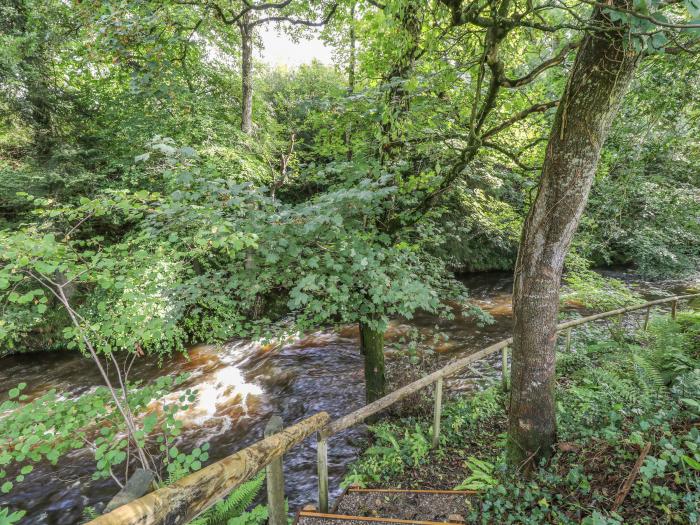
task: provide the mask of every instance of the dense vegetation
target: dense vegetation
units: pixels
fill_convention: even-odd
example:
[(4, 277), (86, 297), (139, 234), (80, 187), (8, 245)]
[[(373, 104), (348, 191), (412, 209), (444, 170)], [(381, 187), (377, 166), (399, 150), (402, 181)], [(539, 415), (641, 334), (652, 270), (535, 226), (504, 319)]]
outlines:
[[(552, 340), (565, 254), (571, 290), (595, 309), (636, 300), (614, 283), (603, 283), (591, 267), (622, 264), (648, 278), (675, 279), (695, 274), (700, 264), (700, 128), (697, 2), (559, 3), (506, 0), (418, 2), (414, 0), (284, 2), (6, 0), (0, 6), (0, 354), (67, 349), (82, 352), (101, 371), (106, 387), (73, 401), (53, 392), (33, 401), (23, 397), (21, 384), (4, 400), (0, 457), (0, 477), (21, 482), (40, 458), (53, 462), (76, 447), (94, 447), (98, 474), (123, 483), (130, 461), (157, 472), (162, 483), (176, 466), (167, 457), (178, 434), (175, 401), (161, 417), (149, 416), (148, 402), (166, 395), (172, 384), (132, 385), (122, 354), (161, 361), (197, 342), (218, 342), (240, 337), (269, 339), (321, 327), (358, 324), (365, 363), (367, 402), (386, 393), (383, 334), (389, 319), (428, 312), (450, 318), (457, 308), (478, 316), (455, 272), (516, 269), (514, 391), (532, 375), (528, 346), (543, 349), (543, 422), (527, 440), (551, 441), (555, 435), (553, 347), (532, 342)], [(312, 26), (336, 53), (336, 66), (314, 63), (289, 71), (253, 63), (260, 27), (273, 25), (293, 38), (305, 38)], [(547, 275), (547, 309), (519, 290), (531, 289), (534, 277)], [(521, 323), (527, 311), (548, 312), (538, 330)], [(189, 470), (201, 465), (198, 454), (173, 452)], [(519, 397), (513, 415), (539, 403)], [(102, 424), (103, 437), (91, 436), (90, 421)], [(15, 482), (3, 481), (2, 492), (12, 491)], [(579, 90), (594, 74), (594, 88)], [(67, 439), (48, 443), (56, 431)]]
[[(506, 398), (498, 385), (490, 387), (468, 398), (457, 398), (446, 405), (440, 449), (430, 450), (430, 421), (420, 417), (373, 426), (373, 444), (351, 468), (345, 482), (366, 486), (455, 488), (483, 491), (467, 517), (469, 523), (581, 523), (592, 525), (631, 523), (696, 523), (700, 514), (700, 433), (697, 427), (700, 405), (700, 377), (698, 373), (700, 318), (696, 312), (680, 315), (677, 322), (667, 317), (652, 320), (648, 332), (626, 333), (600, 326), (577, 334), (569, 351), (562, 348), (557, 357), (559, 441), (557, 450), (551, 461), (532, 466), (530, 478), (514, 475), (505, 462)], [(651, 445), (626, 499), (617, 505), (616, 498), (646, 444)]]

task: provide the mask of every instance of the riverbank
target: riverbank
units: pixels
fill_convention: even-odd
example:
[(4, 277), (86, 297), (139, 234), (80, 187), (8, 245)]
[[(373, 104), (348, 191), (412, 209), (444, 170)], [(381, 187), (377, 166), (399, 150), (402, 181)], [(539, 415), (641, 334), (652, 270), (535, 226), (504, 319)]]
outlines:
[(550, 461), (539, 465), (524, 464), (516, 474), (505, 467), (506, 397), (496, 385), (471, 396), (458, 396), (445, 406), (441, 442), (437, 450), (430, 450), (430, 419), (421, 417), (388, 420), (372, 428), (374, 438), (361, 459), (352, 466), (344, 482), (379, 488), (454, 488), (480, 490), (482, 497), (465, 504), (464, 516), (469, 523), (575, 523), (598, 524), (640, 523), (697, 523), (700, 513), (700, 316), (698, 311), (681, 313), (675, 322), (667, 316), (653, 319), (648, 330), (625, 333), (602, 326), (577, 334), (569, 352), (562, 351), (557, 355), (559, 443)]
[[(364, 402), (363, 371), (356, 326), (350, 326), (336, 331), (320, 331), (280, 346), (263, 346), (250, 341), (238, 341), (222, 346), (201, 346), (190, 348), (187, 356), (178, 354), (160, 364), (149, 359), (136, 359), (129, 378), (149, 384), (161, 377), (189, 373), (189, 380), (164, 401), (175, 399), (188, 389), (197, 390), (197, 398), (188, 411), (181, 413), (183, 428), (176, 445), (187, 452), (208, 442), (211, 461), (222, 458), (260, 439), (266, 423), (273, 414), (280, 414), (287, 426), (323, 409), (335, 419), (361, 407)], [(510, 296), (512, 277), (505, 272), (466, 276), (463, 281), (470, 290), (471, 300), (494, 318), (493, 324), (480, 324), (473, 318), (458, 315), (453, 319), (440, 319), (427, 315), (418, 315), (415, 319), (392, 322), (387, 333), (387, 373), (391, 391), (457, 359), (509, 336), (512, 328)], [(27, 522), (40, 524), (69, 523), (80, 519), (83, 508), (107, 501), (119, 490), (111, 478), (92, 480), (95, 460), (91, 449), (72, 451), (55, 465), (40, 461), (22, 483), (22, 490), (0, 495), (0, 504), (28, 510)], [(102, 381), (94, 367), (75, 351), (18, 356), (3, 359), (0, 369), (0, 392), (7, 392), (21, 382), (27, 385), (23, 392), (29, 402), (53, 388), (66, 397), (76, 398), (94, 390)], [(287, 493), (292, 508), (316, 499), (316, 451), (310, 444), (294, 449), (285, 459), (285, 471), (290, 487)], [(368, 435), (365, 427), (357, 427), (333, 438), (330, 471), (331, 487), (337, 488), (349, 465), (361, 452)], [(445, 384), (447, 397), (474, 391), (500, 375), (500, 356), (475, 362), (474, 369), (450, 378)], [(431, 391), (426, 391), (390, 409), (388, 417), (419, 416), (432, 409)], [(654, 298), (667, 291), (654, 289), (652, 284), (641, 282), (635, 288), (646, 297)], [(573, 304), (567, 310), (569, 315), (585, 315), (589, 310)]]

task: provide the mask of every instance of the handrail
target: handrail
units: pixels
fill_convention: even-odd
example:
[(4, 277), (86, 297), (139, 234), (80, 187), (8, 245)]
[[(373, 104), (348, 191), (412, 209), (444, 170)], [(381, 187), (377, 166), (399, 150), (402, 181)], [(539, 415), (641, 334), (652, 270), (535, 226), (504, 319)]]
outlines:
[[(507, 371), (507, 350), (513, 341), (512, 337), (491, 345), (468, 356), (457, 360), (426, 376), (400, 388), (376, 401), (331, 422), (327, 412), (321, 412), (185, 477), (178, 481), (135, 500), (91, 521), (87, 525), (178, 525), (187, 523), (225, 497), (232, 491), (313, 433), (318, 432), (317, 454), (318, 462), (319, 505), (322, 513), (328, 510), (328, 464), (327, 460), (328, 438), (361, 422), (410, 395), (436, 383), (433, 445), (438, 444), (443, 379), (463, 370), (473, 363), (500, 350), (503, 352), (503, 374), (505, 379)], [(556, 331), (568, 330), (567, 347), (570, 340), (570, 328), (601, 319), (622, 315), (627, 312), (646, 308), (645, 329), (652, 306), (671, 302), (674, 319), (678, 301), (698, 297), (700, 293), (670, 297), (610, 311), (558, 324)]]
[(170, 485), (157, 490), (90, 521), (88, 525), (178, 525), (187, 523), (225, 497), (233, 490), (256, 474), (267, 465), (328, 423), (329, 415), (325, 412), (320, 412), (296, 424), (258, 442), (238, 452), (193, 473)]
[[(401, 388), (351, 413), (331, 422), (319, 431), (317, 447), (318, 496), (320, 511), (328, 512), (328, 438), (365, 420), (401, 400), (435, 383), (435, 402), (432, 443), (435, 447), (439, 442), (440, 419), (443, 383), (443, 379), (465, 369), (472, 363), (501, 350), (503, 354), (502, 359), (502, 369), (504, 389), (507, 385), (507, 355), (508, 347), (513, 341), (512, 337), (491, 345), (475, 353), (455, 361), (436, 371)], [(672, 314), (675, 319), (678, 300), (700, 297), (700, 293), (665, 298), (589, 316), (557, 324), (556, 332), (567, 330), (567, 350), (571, 343), (571, 328), (598, 320), (616, 316), (621, 317), (624, 313), (647, 308), (644, 324), (645, 330), (648, 323), (651, 306), (672, 302)]]
[(400, 388), (385, 396), (365, 406), (330, 423), (324, 428), (319, 431), (320, 437), (326, 438), (355, 425), (406, 397), (413, 394), (434, 383), (439, 379), (452, 375), (462, 370), (472, 363), (512, 344), (512, 338), (508, 338), (468, 356), (453, 362), (438, 370), (426, 376)]
[(557, 327), (557, 331), (559, 331), (584, 324), (605, 318), (611, 317), (629, 312), (651, 307), (655, 305), (662, 304), (670, 302), (675, 303), (678, 301), (700, 296), (700, 292), (695, 294), (691, 294), (659, 299), (641, 304), (617, 309), (602, 313), (593, 315), (559, 324)]
[[(331, 422), (319, 432), (322, 438), (327, 438), (360, 422), (365, 420), (380, 411), (436, 382), (438, 379), (450, 376), (467, 368), (470, 364), (507, 347), (511, 345), (513, 341), (512, 337), (491, 345), (475, 353), (455, 361), (428, 375), (404, 386), (381, 398), (351, 413)], [(661, 304), (700, 296), (700, 293), (659, 299), (638, 305), (621, 308), (558, 324), (557, 332), (594, 321)]]

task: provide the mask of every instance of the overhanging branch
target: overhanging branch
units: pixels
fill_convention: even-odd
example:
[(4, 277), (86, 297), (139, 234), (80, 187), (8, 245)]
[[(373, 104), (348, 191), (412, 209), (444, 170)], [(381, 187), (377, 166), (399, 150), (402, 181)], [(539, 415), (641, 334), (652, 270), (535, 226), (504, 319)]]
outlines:
[(557, 106), (560, 100), (555, 100), (547, 102), (536, 104), (518, 113), (512, 117), (504, 121), (500, 124), (492, 128), (481, 135), (482, 140), (486, 139), (493, 136), (509, 127), (515, 123), (526, 118), (533, 113), (544, 112)]

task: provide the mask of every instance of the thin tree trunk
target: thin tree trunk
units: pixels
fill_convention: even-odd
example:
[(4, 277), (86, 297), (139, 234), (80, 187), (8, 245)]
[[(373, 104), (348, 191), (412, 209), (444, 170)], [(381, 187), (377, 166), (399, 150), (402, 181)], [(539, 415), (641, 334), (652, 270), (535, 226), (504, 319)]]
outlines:
[(397, 156), (400, 150), (400, 144), (403, 139), (401, 122), (410, 109), (410, 94), (406, 88), (405, 83), (413, 72), (415, 67), (416, 57), (419, 50), (422, 21), (420, 17), (421, 3), (411, 0), (404, 5), (399, 13), (395, 14), (401, 26), (402, 33), (399, 37), (405, 41), (399, 43), (402, 47), (402, 52), (392, 67), (391, 71), (386, 75), (385, 80), (389, 85), (387, 96), (388, 117), (382, 127), (384, 143), (380, 152), (380, 159), (383, 163), (391, 160)]
[(366, 394), (366, 400), (367, 404), (377, 400), (385, 395), (385, 372), (384, 349), (384, 333), (372, 328), (365, 323), (359, 322), (361, 351), (364, 357), (364, 367)]
[(243, 133), (250, 134), (253, 128), (252, 117), (253, 93), (253, 27), (248, 18), (249, 14), (245, 14), (239, 26), (241, 35), (242, 51), (241, 73), (242, 85), (241, 129)]
[[(550, 455), (556, 437), (555, 390), (555, 349), (560, 281), (565, 257), (585, 206), (597, 166), (601, 149), (622, 99), (637, 66), (639, 55), (627, 45), (625, 28), (613, 24), (604, 13), (597, 9), (592, 16), (592, 25), (605, 26), (606, 30), (590, 34), (584, 38), (555, 118), (548, 145), (538, 193), (524, 225), (515, 271), (513, 298), (514, 330), (509, 421), (509, 458), (512, 464), (519, 465), (524, 461)], [(615, 0), (614, 4), (625, 5), (624, 1)]]
[[(349, 58), (348, 71), (348, 95), (352, 95), (355, 90), (356, 49), (355, 16), (355, 2), (352, 2), (350, 10), (351, 18), (349, 38), (350, 38)], [(348, 124), (345, 134), (345, 143), (347, 147), (347, 159), (348, 161), (352, 160), (353, 153), (351, 141), (352, 137), (352, 125)]]

